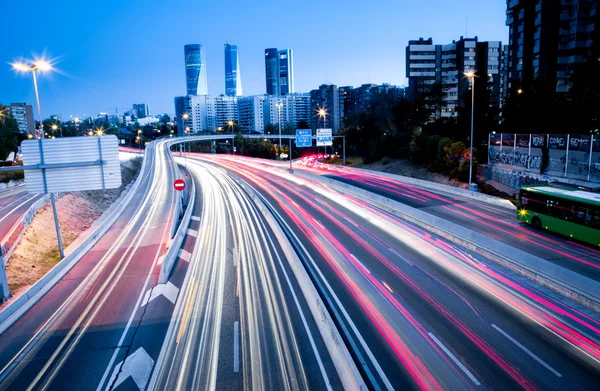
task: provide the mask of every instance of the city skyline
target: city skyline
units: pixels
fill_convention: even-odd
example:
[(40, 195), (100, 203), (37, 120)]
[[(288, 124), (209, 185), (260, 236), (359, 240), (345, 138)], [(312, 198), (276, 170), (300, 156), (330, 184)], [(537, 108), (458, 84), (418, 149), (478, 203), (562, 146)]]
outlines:
[[(239, 58), (244, 67), (242, 82), (245, 96), (265, 93), (264, 49), (271, 47), (293, 48), (295, 56), (295, 92), (308, 92), (324, 83), (357, 86), (367, 83), (406, 85), (404, 49), (409, 39), (433, 37), (436, 42), (448, 42), (461, 36), (478, 36), (480, 40), (508, 40), (508, 31), (505, 25), (505, 2), (499, 0), (485, 6), (471, 0), (462, 10), (441, 1), (426, 1), (417, 9), (403, 7), (391, 1), (381, 1), (380, 6), (389, 8), (388, 16), (398, 23), (376, 23), (377, 28), (362, 27), (359, 23), (352, 25), (346, 17), (358, 11), (365, 19), (379, 14), (371, 4), (331, 2), (320, 6), (322, 14), (329, 17), (319, 34), (308, 34), (304, 29), (286, 28), (275, 34), (250, 34), (254, 16), (261, 12), (266, 16), (276, 13), (269, 1), (253, 9), (239, 2), (234, 9), (236, 23), (226, 30), (216, 30), (222, 10), (218, 7), (209, 7), (203, 10), (207, 23), (200, 26), (190, 22), (201, 7), (187, 4), (189, 11), (184, 9), (184, 2), (176, 2), (169, 8), (177, 18), (176, 29), (135, 25), (135, 29), (122, 24), (106, 29), (107, 23), (122, 19), (136, 5), (101, 7), (106, 17), (90, 32), (75, 34), (64, 24), (60, 24), (43, 35), (32, 32), (13, 20), (7, 21), (6, 27), (20, 36), (19, 42), (5, 42), (1, 61), (7, 66), (0, 74), (0, 102), (34, 102), (34, 96), (30, 82), (25, 75), (15, 75), (6, 64), (17, 58), (31, 58), (34, 54), (46, 52), (51, 58), (58, 58), (57, 68), (60, 72), (40, 77), (40, 92), (44, 107), (43, 116), (58, 113), (66, 119), (71, 115), (94, 115), (102, 111), (112, 113), (116, 107), (126, 107), (137, 101), (145, 101), (157, 112), (173, 112), (173, 97), (185, 94), (185, 78), (181, 58), (182, 45), (203, 42), (206, 50), (208, 91), (214, 95), (224, 94), (223, 41), (235, 42), (240, 50)], [(26, 10), (34, 20), (37, 16), (77, 19), (96, 6), (71, 8), (36, 2)], [(312, 16), (316, 18), (313, 3), (293, 6), (291, 26)], [(136, 9), (140, 17), (164, 17), (159, 6)], [(26, 12), (21, 4), (7, 4), (7, 12)], [(135, 45), (118, 45), (124, 38), (139, 40)], [(429, 7), (440, 9), (440, 15), (427, 15)], [(348, 25), (343, 34), (338, 34), (343, 25)], [(116, 87), (123, 87), (118, 94), (112, 93)], [(468, 17), (468, 35), (466, 29), (465, 17)], [(110, 67), (117, 60), (120, 67)]]

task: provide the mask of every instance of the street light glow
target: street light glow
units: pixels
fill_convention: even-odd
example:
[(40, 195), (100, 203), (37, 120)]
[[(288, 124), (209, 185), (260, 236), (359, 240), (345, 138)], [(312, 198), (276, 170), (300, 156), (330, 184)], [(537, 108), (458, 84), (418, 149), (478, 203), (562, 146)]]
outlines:
[(183, 114), (182, 117), (185, 121), (186, 120), (190, 117), (189, 116), (186, 112), (186, 114)]
[(51, 127), (52, 130), (57, 130), (58, 128), (59, 127), (55, 124), (52, 124)]
[(228, 123), (229, 126), (233, 126), (234, 124), (234, 123), (231, 119)]
[(468, 71), (470, 72), (465, 72), (464, 75), (469, 78), (474, 78), (475, 76), (475, 72), (473, 71)]
[(326, 112), (325, 108), (319, 108), (317, 111), (319, 116), (321, 117), (325, 117), (327, 114), (327, 110)]

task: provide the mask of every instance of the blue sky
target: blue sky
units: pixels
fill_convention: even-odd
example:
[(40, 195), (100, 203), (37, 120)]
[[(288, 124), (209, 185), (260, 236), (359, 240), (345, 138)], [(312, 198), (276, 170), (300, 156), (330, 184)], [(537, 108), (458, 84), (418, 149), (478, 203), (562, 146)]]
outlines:
[(79, 0), (32, 1), (0, 0), (0, 9), (3, 16), (0, 31), (3, 38), (0, 53), (0, 102), (35, 102), (30, 75), (15, 74), (8, 64), (16, 58), (27, 58), (44, 53), (58, 60), (57, 67), (60, 72), (41, 76), (39, 81), (43, 117), (54, 114), (82, 116), (131, 108), (133, 103), (148, 103), (152, 112), (173, 112), (173, 97), (184, 93), (183, 44), (203, 42), (206, 48), (209, 94), (224, 94), (224, 64), (223, 43), (227, 41), (239, 47), (244, 95), (262, 94), (265, 90), (264, 49), (270, 47), (294, 49), (296, 92), (307, 92), (325, 82), (341, 85), (388, 82), (399, 85), (405, 85), (405, 47), (409, 39), (433, 37), (435, 43), (447, 43), (465, 34), (465, 16), (468, 21), (468, 34), (483, 40), (507, 40), (508, 31), (504, 24), (506, 0), (466, 0), (458, 1), (436, 0), (328, 0), (278, 1), (270, 0), (248, 1), (231, 0), (227, 1)]

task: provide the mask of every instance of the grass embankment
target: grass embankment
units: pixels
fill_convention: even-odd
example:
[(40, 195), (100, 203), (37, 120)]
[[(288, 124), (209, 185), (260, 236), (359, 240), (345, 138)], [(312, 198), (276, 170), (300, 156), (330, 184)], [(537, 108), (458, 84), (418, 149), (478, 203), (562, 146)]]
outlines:
[[(35, 218), (27, 229), (6, 267), (9, 288), (15, 297), (35, 283), (60, 261), (52, 210), (49, 204), (37, 211)], [(141, 158), (121, 162), (122, 184), (120, 188), (103, 191), (89, 191), (69, 193), (63, 195), (56, 199), (57, 211), (63, 244), (65, 249), (82, 233), (90, 227), (101, 215), (120, 195), (124, 189), (138, 174), (141, 163)]]

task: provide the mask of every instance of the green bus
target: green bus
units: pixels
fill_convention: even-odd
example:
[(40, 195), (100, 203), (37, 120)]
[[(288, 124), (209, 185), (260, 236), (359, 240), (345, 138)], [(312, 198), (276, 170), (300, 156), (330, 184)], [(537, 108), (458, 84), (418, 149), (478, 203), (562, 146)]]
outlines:
[(583, 190), (546, 186), (531, 186), (520, 189), (517, 216), (520, 221), (530, 224), (537, 229), (544, 229), (596, 246), (600, 246), (600, 194)]

